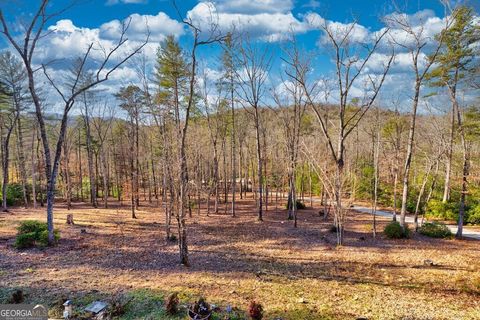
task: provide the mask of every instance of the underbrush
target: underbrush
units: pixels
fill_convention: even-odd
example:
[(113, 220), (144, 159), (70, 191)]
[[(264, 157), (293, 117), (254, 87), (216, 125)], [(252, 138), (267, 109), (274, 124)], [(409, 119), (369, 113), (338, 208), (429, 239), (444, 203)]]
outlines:
[[(302, 210), (306, 209), (306, 205), (302, 202), (300, 200), (296, 200), (296, 209), (298, 210)], [(292, 207), (292, 203), (293, 202), (289, 201), (286, 206), (286, 209), (291, 209)]]
[(428, 219), (448, 220), (453, 221), (457, 221), (458, 219), (459, 206), (457, 202), (447, 202), (445, 203), (440, 200), (433, 199), (428, 202), (426, 211), (425, 216)]
[[(6, 192), (6, 196), (7, 204), (8, 206), (12, 206), (21, 203), (23, 200), (23, 188), (21, 184), (15, 183), (11, 183), (7, 185)], [(1, 192), (0, 193), (0, 197), (2, 197)]]
[[(41, 247), (45, 247), (49, 245), (48, 238), (48, 231), (47, 224), (36, 220), (24, 220), (17, 229), (18, 232), (15, 241), (14, 246), (19, 249), (31, 248), (36, 246)], [(54, 242), (57, 243), (60, 237), (58, 230), (54, 230)]]
[[(459, 217), (460, 203), (457, 201), (450, 201), (445, 203), (440, 200), (433, 199), (429, 201), (425, 214), (425, 217), (428, 219), (450, 221), (454, 221), (458, 222)], [(473, 203), (466, 206), (464, 220), (465, 224), (480, 224), (480, 203)]]
[(480, 224), (480, 204), (478, 204), (476, 205), (471, 207), (467, 215), (466, 222), (472, 224)]
[(436, 222), (431, 222), (433, 223), (425, 223), (419, 228), (419, 232), (420, 234), (434, 238), (449, 238), (453, 237), (451, 232), (445, 224)]
[(407, 225), (405, 225), (405, 229), (402, 228), (398, 221), (392, 221), (385, 226), (384, 231), (384, 233), (388, 239), (398, 239), (407, 238), (410, 236), (410, 232)]

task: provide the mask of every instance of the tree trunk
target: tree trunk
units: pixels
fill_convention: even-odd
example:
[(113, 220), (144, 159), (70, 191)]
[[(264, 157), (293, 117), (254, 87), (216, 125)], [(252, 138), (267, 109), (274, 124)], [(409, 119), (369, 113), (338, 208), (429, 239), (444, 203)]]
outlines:
[(240, 140), (239, 151), (239, 173), (238, 175), (240, 179), (240, 199), (244, 200), (243, 199), (243, 194), (245, 186), (245, 181), (243, 176), (242, 167), (243, 163), (242, 150), (242, 144)]
[(222, 141), (223, 161), (223, 171), (224, 187), (223, 185), (224, 191), (224, 212), (225, 216), (227, 214), (228, 206), (228, 186), (227, 171), (226, 152), (226, 137), (224, 134), (224, 137)]
[(453, 107), (452, 109), (451, 120), (451, 124), (448, 149), (447, 148), (446, 166), (446, 170), (444, 190), (442, 201), (444, 203), (448, 202), (450, 198), (450, 190), (451, 170), (453, 154), (454, 131), (455, 129), (455, 111)]
[(257, 198), (258, 204), (258, 220), (263, 222), (263, 192), (262, 188), (263, 180), (263, 176), (262, 171), (263, 173), (262, 153), (260, 131), (259, 117), (258, 106), (255, 109), (255, 120), (254, 118), (255, 123), (256, 145), (257, 159), (258, 191), (259, 193)]
[(70, 210), (72, 205), (71, 202), (71, 182), (69, 168), (69, 154), (67, 146), (67, 144), (65, 141), (65, 145), (63, 149), (64, 155), (64, 171), (66, 187), (66, 195), (67, 209)]
[(310, 203), (310, 207), (313, 207), (313, 195), (312, 178), (312, 174), (310, 165), (308, 165), (309, 169), (308, 173), (309, 175), (309, 187)]
[(4, 141), (3, 142), (3, 154), (2, 152), (3, 159), (2, 163), (3, 165), (2, 170), (3, 168), (3, 174), (2, 195), (2, 208), (4, 212), (8, 212), (7, 197), (7, 192), (9, 180), (9, 174), (8, 170), (9, 168), (9, 146), (11, 134), (13, 131), (15, 122), (13, 122), (12, 126), (7, 129), (7, 133)]
[(469, 155), (467, 143), (464, 134), (462, 130), (461, 134), (462, 138), (463, 158), (462, 181), (462, 187), (459, 212), (458, 227), (456, 235), (456, 238), (461, 239), (463, 236), (463, 226), (464, 222), (465, 210), (466, 204), (465, 206), (466, 195), (468, 191), (467, 189), (468, 185), (467, 179), (469, 174)]
[(131, 210), (132, 218), (135, 219), (137, 218), (135, 212), (136, 206), (135, 199), (136, 201), (135, 192), (135, 179), (134, 166), (134, 162), (133, 155), (131, 155), (130, 164), (130, 185), (131, 193), (130, 197), (131, 203)]
[(102, 168), (103, 192), (104, 208), (108, 208), (109, 185), (108, 180), (108, 166), (104, 148), (102, 145), (101, 150), (101, 156)]
[(86, 145), (87, 157), (89, 177), (90, 189), (90, 202), (95, 209), (97, 206), (97, 200), (96, 181), (94, 167), (93, 154), (91, 136), (90, 123), (90, 119), (88, 114), (88, 110), (85, 101), (85, 111), (84, 120), (86, 132)]
[(420, 190), (417, 199), (414, 217), (414, 228), (415, 232), (417, 232), (419, 227), (418, 220), (418, 216), (420, 208), (421, 202), (421, 200), (425, 191), (426, 183), (427, 185), (429, 175), (434, 165), (433, 162), (431, 165), (425, 173)]
[[(296, 205), (295, 207), (293, 206), (295, 195), (294, 196), (295, 191), (295, 187), (294, 176), (293, 171), (290, 171), (289, 176), (288, 183), (289, 181), (289, 188), (287, 202), (287, 212), (288, 214), (287, 219), (290, 220), (294, 220), (295, 214), (296, 214), (295, 209)], [(292, 170), (291, 167), (290, 170)]]
[[(378, 200), (379, 173), (379, 167), (380, 145), (380, 129), (381, 128), (377, 127), (376, 138), (376, 145), (374, 151), (374, 182), (373, 205), (372, 211), (373, 221), (373, 237), (376, 238), (376, 215)], [(379, 126), (378, 111), (378, 109), (377, 112), (377, 117), (376, 121)]]
[(343, 219), (342, 196), (342, 185), (343, 173), (344, 165), (343, 158), (339, 158), (336, 163), (335, 187), (335, 223), (337, 231), (336, 233), (337, 237), (337, 245), (343, 245), (344, 223)]
[(392, 219), (394, 221), (398, 220), (397, 219), (397, 194), (398, 176), (398, 167), (395, 167), (394, 170), (394, 179), (393, 198), (393, 203), (394, 207)]
[(231, 216), (235, 218), (236, 192), (236, 149), (235, 126), (235, 113), (234, 102), (233, 77), (231, 80), (231, 85), (232, 89), (230, 93), (231, 93), (231, 102), (232, 118), (232, 122), (231, 145), (231, 183), (232, 195), (231, 212)]
[(188, 248), (187, 239), (186, 226), (185, 215), (186, 215), (185, 211), (187, 203), (187, 185), (188, 181), (187, 172), (188, 174), (187, 167), (185, 149), (186, 129), (182, 135), (182, 142), (180, 150), (180, 158), (179, 160), (181, 164), (180, 171), (180, 192), (179, 213), (177, 214), (178, 230), (178, 242), (180, 254), (180, 258), (181, 264), (185, 266), (189, 266)]
[(79, 179), (78, 184), (79, 182), (80, 198), (81, 202), (85, 201), (84, 200), (83, 189), (83, 174), (82, 165), (81, 148), (80, 135), (80, 131), (79, 129), (78, 140), (78, 156), (77, 160), (79, 165)]
[(135, 177), (134, 175), (135, 181), (135, 203), (137, 210), (140, 205), (139, 196), (139, 172), (140, 168), (139, 161), (139, 127), (138, 116), (138, 112), (136, 112), (135, 119), (134, 118), (135, 124), (135, 130), (134, 134), (135, 144)]
[(139, 168), (135, 168), (135, 136), (134, 138), (135, 132), (133, 126), (133, 119), (131, 119), (130, 123), (131, 131), (130, 131), (133, 136), (130, 137), (131, 141), (130, 142), (130, 153), (129, 157), (130, 165), (130, 202), (132, 218), (135, 219), (137, 218), (135, 213), (136, 205), (136, 171)]
[(31, 154), (31, 159), (32, 179), (32, 196), (33, 206), (36, 210), (37, 206), (37, 202), (36, 198), (37, 194), (36, 189), (37, 178), (36, 165), (37, 165), (36, 161), (35, 150), (36, 150), (35, 145), (36, 138), (37, 128), (34, 127), (32, 133)]
[(218, 214), (219, 210), (219, 203), (220, 199), (219, 190), (219, 165), (218, 156), (217, 145), (216, 140), (213, 145), (214, 151), (213, 157), (214, 173), (214, 187), (215, 197), (214, 210), (214, 214)]
[(293, 217), (294, 219), (294, 227), (297, 228), (297, 205), (297, 200), (295, 182), (295, 175), (293, 172), (292, 177), (291, 185), (291, 189), (292, 197), (291, 195), (292, 202), (291, 204)]
[(466, 202), (465, 204), (466, 196), (468, 189), (468, 182), (470, 158), (469, 153), (469, 147), (468, 147), (464, 129), (462, 122), (460, 107), (459, 106), (455, 96), (455, 92), (451, 93), (451, 97), (453, 104), (455, 111), (456, 109), (458, 127), (460, 132), (461, 141), (463, 154), (462, 182), (462, 187), (459, 212), (458, 227), (456, 235), (457, 240), (463, 238), (463, 228), (465, 212)]
[(416, 117), (417, 111), (420, 92), (420, 88), (421, 80), (417, 79), (415, 87), (415, 91), (412, 108), (412, 112), (407, 145), (407, 151), (403, 173), (403, 182), (402, 203), (400, 215), (400, 224), (404, 230), (405, 228), (405, 219), (407, 211), (408, 192), (409, 184), (409, 176), (413, 154), (415, 132), (416, 122)]
[[(28, 202), (27, 181), (27, 176), (25, 162), (24, 145), (23, 134), (23, 130), (20, 116), (17, 119), (17, 127), (16, 125), (17, 133), (17, 151), (19, 163), (20, 175), (22, 186), (22, 190), (25, 208), (29, 207), (28, 206)], [(17, 114), (19, 111), (17, 108)]]

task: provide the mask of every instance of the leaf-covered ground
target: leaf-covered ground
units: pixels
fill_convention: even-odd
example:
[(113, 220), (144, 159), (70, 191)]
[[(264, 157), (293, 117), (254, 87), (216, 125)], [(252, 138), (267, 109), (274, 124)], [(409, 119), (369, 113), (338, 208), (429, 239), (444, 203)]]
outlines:
[[(54, 316), (62, 299), (71, 298), (78, 309), (97, 299), (106, 299), (121, 295), (131, 300), (126, 309), (125, 319), (167, 319), (162, 307), (165, 297), (172, 292), (179, 292), (181, 305), (188, 305), (201, 295), (224, 310), (228, 304), (238, 309), (240, 320), (251, 299), (263, 303), (266, 319), (355, 319), (361, 317), (372, 319), (480, 319), (480, 243), (476, 241), (439, 240), (416, 235), (409, 240), (387, 240), (380, 232), (374, 240), (372, 236), (371, 215), (350, 212), (348, 219), (345, 246), (335, 247), (335, 234), (330, 231), (332, 223), (319, 216), (317, 208), (300, 211), (298, 228), (294, 228), (292, 222), (285, 220), (286, 213), (283, 207), (270, 207), (262, 222), (256, 221), (254, 201), (250, 198), (239, 202), (236, 219), (224, 214), (206, 216), (203, 208), (200, 215), (194, 209), (192, 218), (188, 219), (188, 228), (191, 268), (186, 268), (178, 264), (177, 244), (165, 241), (163, 210), (146, 205), (141, 207), (136, 220), (131, 219), (128, 207), (113, 206), (108, 209), (94, 209), (84, 205), (76, 205), (70, 212), (60, 204), (55, 213), (55, 222), (62, 238), (58, 246), (44, 250), (34, 249), (19, 251), (12, 246), (19, 221), (30, 219), (45, 219), (44, 210), (14, 208), (10, 213), (0, 213), (0, 303), (5, 302), (16, 288), (22, 289), (28, 302), (43, 302), (50, 306)], [(73, 213), (76, 226), (70, 226), (65, 224), (67, 213)], [(378, 230), (383, 230), (385, 220), (377, 217)], [(425, 260), (431, 260), (434, 265), (425, 264)]]

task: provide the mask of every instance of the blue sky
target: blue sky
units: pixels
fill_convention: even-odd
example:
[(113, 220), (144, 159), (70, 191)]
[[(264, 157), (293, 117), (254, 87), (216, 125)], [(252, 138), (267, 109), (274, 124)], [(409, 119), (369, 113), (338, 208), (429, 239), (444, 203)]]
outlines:
[[(313, 67), (318, 75), (331, 73), (333, 64), (320, 44), (322, 33), (319, 28), (315, 28), (313, 21), (323, 20), (342, 26), (351, 23), (355, 18), (358, 22), (358, 37), (366, 39), (383, 27), (381, 17), (392, 13), (398, 9), (407, 14), (416, 24), (421, 25), (432, 35), (437, 31), (445, 14), (439, 0), (426, 0), (406, 1), (396, 1), (403, 4), (401, 8), (392, 7), (392, 1), (372, 0), (217, 0), (214, 7), (205, 1), (192, 0), (176, 1), (181, 15), (188, 16), (202, 24), (213, 9), (223, 31), (227, 31), (234, 23), (237, 28), (250, 35), (261, 45), (265, 45), (277, 53), (291, 30), (293, 30), (301, 47), (313, 53)], [(175, 35), (183, 46), (188, 47), (191, 37), (187, 29), (179, 21), (179, 14), (170, 0), (79, 0), (76, 5), (60, 15), (56, 16), (48, 25), (51, 34), (43, 40), (38, 47), (36, 63), (46, 63), (53, 60), (64, 62), (52, 65), (52, 72), (65, 73), (71, 59), (81, 55), (89, 43), (96, 42), (109, 46), (118, 34), (120, 21), (128, 17), (133, 18), (128, 36), (134, 46), (145, 38), (146, 20), (151, 32), (151, 42), (144, 51), (147, 59), (153, 63), (156, 48), (166, 35), (171, 34)], [(398, 58), (393, 72), (386, 83), (387, 91), (394, 91), (404, 90), (406, 97), (411, 86), (411, 74), (407, 56)], [(12, 1), (3, 6), (5, 15), (12, 25), (20, 25), (33, 12), (32, 5), (35, 1)], [(131, 64), (123, 66), (106, 86), (112, 93), (121, 86), (139, 81), (133, 66)], [(200, 55), (209, 69), (215, 69), (219, 52), (218, 47), (203, 47)], [(273, 87), (280, 78), (281, 62), (277, 54), (270, 76)], [(51, 0), (48, 10), (52, 12), (64, 7), (69, 1)], [(478, 13), (480, 1), (471, 1)], [(0, 47), (6, 48), (6, 43), (1, 39)], [(381, 62), (383, 57), (378, 55), (377, 60)], [(374, 72), (375, 67), (373, 63), (370, 69)]]

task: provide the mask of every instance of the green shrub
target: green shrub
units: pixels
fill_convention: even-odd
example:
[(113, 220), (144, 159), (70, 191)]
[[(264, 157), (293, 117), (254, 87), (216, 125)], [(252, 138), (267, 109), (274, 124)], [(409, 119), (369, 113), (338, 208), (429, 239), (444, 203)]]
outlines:
[(409, 236), (409, 230), (407, 226), (405, 226), (405, 231), (397, 221), (393, 221), (386, 225), (384, 229), (384, 234), (388, 237), (386, 238), (395, 239), (408, 238)]
[[(297, 210), (301, 210), (306, 209), (306, 208), (305, 204), (300, 201), (301, 200), (296, 200), (296, 208)], [(291, 209), (292, 207), (292, 202), (290, 201), (289, 200), (286, 206), (286, 209)]]
[[(22, 222), (18, 228), (17, 227), (18, 233), (14, 245), (16, 247), (20, 249), (33, 247), (33, 246), (37, 245), (41, 247), (45, 247), (48, 246), (48, 229), (47, 224), (36, 220), (27, 220)], [(54, 230), (54, 236), (55, 244), (60, 239), (60, 235), (58, 230)]]
[(29, 232), (31, 233), (18, 234), (15, 240), (14, 246), (19, 249), (31, 248), (35, 245), (35, 241), (37, 236), (35, 232)]
[(32, 232), (38, 234), (42, 232), (43, 231), (47, 230), (47, 224), (36, 220), (24, 220), (26, 221), (22, 221), (20, 225), (17, 229), (19, 234), (32, 233)]
[(17, 204), (23, 201), (23, 188), (21, 184), (15, 183), (11, 183), (13, 184), (8, 184), (6, 189), (7, 201), (7, 205), (10, 206)]
[[(406, 204), (406, 208), (407, 212), (412, 213), (414, 213), (416, 209), (416, 199), (412, 199), (410, 196), (407, 200)], [(420, 214), (423, 213), (421, 209), (421, 207), (419, 211)], [(401, 199), (397, 200), (399, 201), (401, 207)], [(401, 195), (400, 196), (401, 198)]]
[(428, 202), (425, 217), (429, 219), (449, 220), (453, 220), (458, 221), (459, 204), (456, 202), (447, 202), (445, 203), (440, 200), (433, 199)]
[(465, 219), (467, 223), (476, 224), (480, 224), (480, 204), (478, 204), (473, 206), (472, 206), (468, 212), (466, 219)]
[(419, 229), (419, 233), (420, 233), (427, 236), (435, 238), (450, 238), (452, 235), (451, 231), (448, 228), (445, 224), (436, 222), (432, 222), (434, 223), (424, 223)]
[(360, 168), (358, 175), (359, 175), (356, 188), (356, 196), (362, 199), (372, 199), (373, 192), (374, 186), (373, 182), (374, 180), (374, 173), (375, 173), (373, 165), (368, 161), (364, 160), (358, 164)]
[[(42, 247), (47, 247), (48, 245), (48, 230), (43, 230), (39, 235), (37, 241), (38, 245)], [(60, 236), (58, 230), (54, 230), (54, 242), (57, 243), (59, 242)]]

